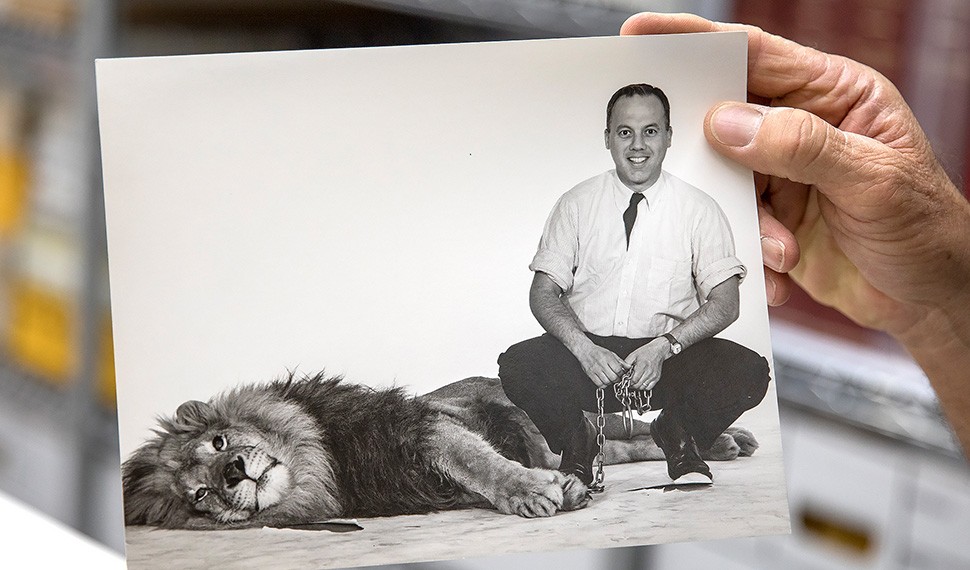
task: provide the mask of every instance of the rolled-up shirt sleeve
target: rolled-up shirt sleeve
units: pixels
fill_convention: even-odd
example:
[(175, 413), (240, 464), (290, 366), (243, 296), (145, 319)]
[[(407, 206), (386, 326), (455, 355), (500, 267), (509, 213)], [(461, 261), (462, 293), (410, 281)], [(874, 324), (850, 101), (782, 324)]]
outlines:
[(736, 256), (733, 235), (726, 217), (717, 204), (711, 201), (700, 216), (695, 219), (694, 232), (692, 241), (693, 255), (693, 270), (696, 288), (702, 301), (707, 299), (712, 289), (736, 274), (742, 281), (746, 274), (746, 268)]
[(532, 271), (545, 273), (564, 291), (570, 290), (573, 284), (574, 271), (577, 266), (578, 252), (578, 212), (576, 206), (568, 201), (565, 195), (557, 203), (546, 222), (539, 244), (538, 249), (529, 267)]

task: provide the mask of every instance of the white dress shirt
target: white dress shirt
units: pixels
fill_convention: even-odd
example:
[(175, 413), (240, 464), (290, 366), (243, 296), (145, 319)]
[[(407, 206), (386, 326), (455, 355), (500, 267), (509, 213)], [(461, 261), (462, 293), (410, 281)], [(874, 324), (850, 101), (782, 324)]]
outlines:
[(629, 204), (632, 193), (611, 170), (581, 183), (560, 198), (549, 217), (530, 269), (548, 274), (564, 292), (566, 299), (587, 331), (597, 335), (638, 338), (659, 336), (681, 323), (705, 301), (713, 288), (732, 276), (744, 277), (746, 270), (736, 257), (731, 229), (718, 204), (706, 193), (663, 171), (657, 183), (643, 192), (628, 248), (622, 214)]

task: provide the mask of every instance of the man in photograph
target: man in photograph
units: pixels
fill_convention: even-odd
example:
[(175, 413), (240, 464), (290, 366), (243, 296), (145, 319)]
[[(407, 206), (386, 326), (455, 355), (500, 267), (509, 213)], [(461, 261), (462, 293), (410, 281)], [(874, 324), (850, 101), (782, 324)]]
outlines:
[[(713, 338), (739, 317), (739, 287), (746, 270), (735, 255), (733, 237), (726, 217), (712, 197), (661, 169), (673, 136), (668, 98), (661, 89), (644, 83), (621, 87), (608, 102), (605, 141), (616, 168), (582, 182), (560, 198), (549, 217), (530, 269), (535, 273), (530, 292), (531, 311), (547, 333), (514, 345), (499, 357), (499, 374), (508, 397), (531, 417), (554, 453), (562, 453), (560, 471), (576, 474), (588, 485), (592, 480), (592, 463), (597, 451), (596, 432), (582, 412), (597, 410), (596, 390), (622, 382), (660, 413), (651, 424), (651, 434), (666, 456), (669, 477), (676, 483), (712, 483), (712, 473), (699, 454), (745, 411), (757, 405), (765, 395), (769, 378), (767, 361), (757, 353), (730, 341)], [(606, 389), (604, 407), (608, 413), (623, 410), (612, 389)]]

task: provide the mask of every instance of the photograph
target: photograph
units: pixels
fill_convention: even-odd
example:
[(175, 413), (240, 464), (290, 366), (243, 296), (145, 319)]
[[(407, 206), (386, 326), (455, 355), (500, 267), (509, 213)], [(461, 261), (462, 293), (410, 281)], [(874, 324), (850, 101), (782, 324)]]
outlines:
[(790, 528), (753, 174), (710, 150), (702, 128), (706, 112), (719, 101), (746, 99), (747, 36), (732, 32), (112, 59), (97, 60), (97, 80), (127, 555), (129, 568), (338, 568), (476, 557), (508, 553), (605, 548), (790, 533)]

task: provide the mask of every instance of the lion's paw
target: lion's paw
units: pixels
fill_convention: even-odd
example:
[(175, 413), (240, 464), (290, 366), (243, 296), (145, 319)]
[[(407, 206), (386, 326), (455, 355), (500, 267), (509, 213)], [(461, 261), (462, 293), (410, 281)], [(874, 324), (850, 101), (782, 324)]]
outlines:
[(708, 449), (701, 453), (702, 458), (706, 460), (719, 461), (735, 460), (740, 455), (740, 448), (733, 437), (726, 433), (721, 433), (717, 438), (712, 446)]
[(751, 456), (759, 445), (752, 433), (746, 429), (738, 427), (730, 427), (717, 438), (712, 446), (701, 454), (703, 459), (717, 461), (726, 461), (735, 459), (740, 456)]
[(744, 457), (751, 456), (760, 445), (752, 433), (748, 429), (737, 427), (730, 427), (725, 430), (725, 434), (730, 435), (738, 446), (740, 450), (739, 455)]
[(586, 507), (590, 499), (587, 487), (577, 476), (572, 474), (566, 475), (559, 473), (562, 479), (561, 485), (563, 496), (563, 503), (561, 509), (562, 511), (577, 510)]
[(512, 485), (507, 497), (498, 499), (495, 505), (499, 511), (508, 514), (515, 514), (526, 518), (549, 517), (561, 510), (575, 510), (587, 505), (586, 488), (579, 479), (572, 475), (567, 476), (557, 471), (547, 470), (531, 469), (523, 473), (522, 479)]

